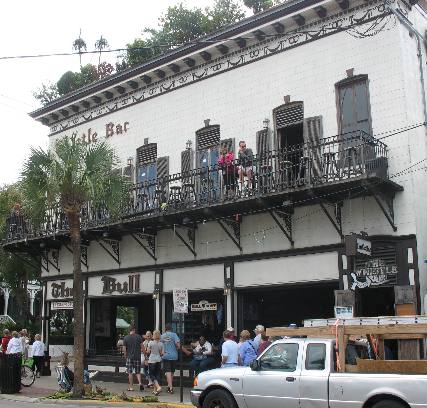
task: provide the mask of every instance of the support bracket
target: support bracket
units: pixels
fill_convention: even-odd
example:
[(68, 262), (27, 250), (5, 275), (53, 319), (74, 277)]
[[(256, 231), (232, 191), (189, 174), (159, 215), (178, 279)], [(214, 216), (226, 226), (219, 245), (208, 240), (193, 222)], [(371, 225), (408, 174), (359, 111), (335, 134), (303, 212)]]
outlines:
[[(40, 269), (30, 261), (23, 256), (20, 255), (16, 253), (12, 253), (12, 254), (24, 263), (29, 266), (33, 268), (39, 272), (40, 272)], [(35, 259), (35, 257), (31, 256), (30, 255), (31, 259)]]
[(230, 218), (227, 218), (223, 219), (218, 219), (217, 222), (239, 250), (241, 254), (243, 251), (241, 245), (241, 235), (240, 226), (241, 222), (235, 220), (235, 219)]
[[(182, 241), (187, 248), (193, 255), (195, 257), (197, 257), (197, 254), (195, 250), (195, 229), (196, 229), (195, 225), (189, 226), (185, 225), (179, 225), (179, 226), (174, 224), (172, 228), (172, 231), (173, 229), (175, 235)], [(188, 240), (186, 240), (178, 230), (178, 227), (187, 229), (187, 236)]]
[(130, 234), (133, 238), (144, 250), (154, 261), (157, 261), (156, 254), (156, 236), (151, 234), (147, 234), (139, 232), (137, 232)]
[[(87, 269), (88, 267), (88, 245), (81, 245), (81, 262)], [(71, 247), (70, 247), (66, 244), (64, 244), (64, 247), (72, 254), (73, 252)]]
[[(41, 265), (43, 269), (47, 272), (49, 272), (49, 266), (51, 266), (58, 272), (60, 272), (59, 265), (59, 251), (55, 249), (55, 250), (52, 251), (52, 260), (50, 259), (49, 254), (49, 250), (47, 250), (41, 251)], [(53, 254), (55, 251), (55, 255)]]
[[(294, 241), (292, 235), (292, 221), (293, 209), (289, 209), (288, 211), (275, 210), (269, 210), (269, 212), (271, 216), (277, 225), (289, 241), (292, 246), (294, 245)], [(279, 220), (279, 216), (282, 219), (283, 223)]]
[(375, 190), (373, 188), (369, 188), (369, 192), (371, 193), (379, 207), (383, 213), (395, 233), (397, 230), (395, 223), (394, 216), (393, 197), (390, 196)]
[(98, 244), (103, 248), (118, 265), (120, 265), (120, 241), (118, 240), (106, 238), (102, 238), (102, 239), (97, 240)]
[[(342, 240), (344, 239), (342, 231), (342, 221), (341, 208), (343, 204), (342, 202), (333, 203), (329, 203), (319, 198), (318, 197), (318, 202), (321, 208), (333, 226)], [(331, 215), (331, 211), (326, 208), (326, 205), (334, 207)]]

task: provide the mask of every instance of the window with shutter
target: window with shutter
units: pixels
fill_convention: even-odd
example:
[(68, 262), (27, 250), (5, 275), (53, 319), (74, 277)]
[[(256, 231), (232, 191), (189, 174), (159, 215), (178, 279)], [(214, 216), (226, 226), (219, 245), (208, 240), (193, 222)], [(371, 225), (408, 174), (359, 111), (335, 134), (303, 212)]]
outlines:
[(360, 75), (354, 77), (348, 78), (336, 84), (338, 117), (338, 127), (342, 140), (351, 141), (352, 135), (362, 131), (367, 135), (372, 135), (370, 111), (370, 102), (368, 84), (368, 75)]
[(155, 162), (157, 158), (157, 143), (149, 143), (138, 148), (136, 158), (137, 156), (137, 165), (144, 165), (150, 163)]
[(317, 116), (304, 119), (304, 132), (305, 154), (309, 161), (310, 161), (311, 175), (314, 179), (313, 181), (317, 180), (322, 174), (322, 147), (321, 140), (323, 136), (322, 129), (322, 116)]
[(161, 181), (163, 180), (169, 176), (169, 159), (168, 155), (163, 157), (159, 157), (156, 162), (157, 166), (157, 179)]
[(213, 125), (202, 128), (196, 131), (196, 168), (200, 169), (200, 176), (196, 184), (201, 201), (206, 201), (218, 195), (219, 189), (219, 174), (216, 166), (219, 158), (220, 136), (220, 125)]
[(236, 157), (235, 146), (235, 142), (234, 138), (229, 138), (231, 139), (225, 139), (221, 140), (220, 145), (221, 148), (225, 147), (227, 148), (229, 152), (233, 152)]

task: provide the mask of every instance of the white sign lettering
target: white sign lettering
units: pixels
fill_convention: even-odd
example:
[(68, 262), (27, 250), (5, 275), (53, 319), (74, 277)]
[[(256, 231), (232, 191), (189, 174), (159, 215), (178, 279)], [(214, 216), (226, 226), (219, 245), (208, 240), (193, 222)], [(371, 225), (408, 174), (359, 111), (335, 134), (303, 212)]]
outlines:
[(364, 288), (372, 286), (378, 286), (386, 284), (392, 284), (396, 281), (397, 275), (397, 266), (393, 265), (387, 265), (385, 261), (381, 259), (371, 259), (366, 262), (363, 267), (358, 268), (356, 272), (352, 272), (351, 275), (353, 281), (351, 289), (355, 291), (355, 288)]

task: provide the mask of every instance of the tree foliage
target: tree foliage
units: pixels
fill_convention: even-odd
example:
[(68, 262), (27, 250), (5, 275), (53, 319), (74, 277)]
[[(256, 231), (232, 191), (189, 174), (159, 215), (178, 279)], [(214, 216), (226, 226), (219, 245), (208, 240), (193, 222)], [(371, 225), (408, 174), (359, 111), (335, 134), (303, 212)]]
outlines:
[[(142, 37), (135, 39), (127, 44), (127, 51), (117, 59), (115, 70), (121, 71), (138, 65), (178, 46), (195, 40), (228, 25), (235, 23), (245, 17), (245, 11), (241, 5), (240, 0), (215, 0), (211, 7), (201, 8), (197, 7), (191, 8), (182, 3), (169, 7), (159, 19), (159, 28), (145, 28), (142, 32)], [(50, 102), (58, 96), (62, 96), (66, 94), (112, 74), (114, 70), (111, 64), (101, 62), (102, 51), (109, 47), (108, 41), (102, 36), (95, 43), (95, 47), (99, 52), (99, 59), (97, 68), (90, 64), (81, 67), (80, 73), (69, 71), (63, 74), (58, 83), (57, 88), (43, 85), (41, 89), (34, 93), (35, 98), (44, 105)], [(243, 4), (254, 13), (258, 13), (282, 2), (279, 0), (243, 0)], [(81, 64), (81, 52), (87, 45), (80, 37), (73, 42), (73, 48), (78, 50)]]
[[(0, 282), (4, 284), (11, 289), (17, 300), (18, 304), (22, 305), (17, 312), (19, 312), (18, 316), (13, 316), (20, 324), (26, 324), (31, 317), (29, 314), (29, 306), (27, 300), (27, 285), (29, 280), (33, 280), (38, 278), (40, 273), (40, 264), (38, 260), (34, 260), (25, 254), (14, 254), (6, 252), (0, 247)], [(9, 226), (7, 220), (11, 213), (13, 207), (18, 204), (22, 206), (23, 200), (23, 196), (18, 184), (0, 187), (0, 235), (3, 237), (7, 236)]]
[(42, 84), (41, 87), (34, 91), (33, 94), (34, 98), (38, 100), (41, 104), (43, 106), (44, 106), (58, 98), (60, 95), (58, 91), (58, 89), (57, 84), (47, 83), (49, 84)]
[(114, 171), (118, 164), (117, 159), (112, 149), (105, 143), (86, 145), (81, 140), (74, 137), (65, 137), (56, 141), (52, 150), (32, 149), (30, 157), (24, 166), (22, 174), (22, 189), (30, 216), (36, 219), (48, 209), (53, 209), (65, 215), (69, 226), (69, 233), (73, 258), (73, 273), (74, 293), (73, 304), (74, 326), (74, 353), (75, 361), (74, 366), (75, 374), (73, 390), (74, 396), (81, 397), (83, 392), (84, 347), (83, 300), (83, 281), (81, 267), (81, 223), (80, 219), (83, 209), (89, 206), (96, 214), (97, 210), (108, 212), (112, 218), (120, 212), (122, 205), (125, 201), (125, 195), (128, 187), (121, 176)]

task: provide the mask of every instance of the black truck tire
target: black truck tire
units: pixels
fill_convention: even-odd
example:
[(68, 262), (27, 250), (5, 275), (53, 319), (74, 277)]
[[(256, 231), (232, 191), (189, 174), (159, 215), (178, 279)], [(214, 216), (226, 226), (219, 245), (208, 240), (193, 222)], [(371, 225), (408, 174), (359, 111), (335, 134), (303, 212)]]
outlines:
[(216, 389), (209, 392), (204, 399), (203, 402), (202, 408), (236, 408), (236, 404), (234, 399), (230, 393), (224, 390)]
[(401, 402), (389, 399), (385, 399), (375, 403), (372, 407), (373, 408), (407, 408), (407, 406)]

